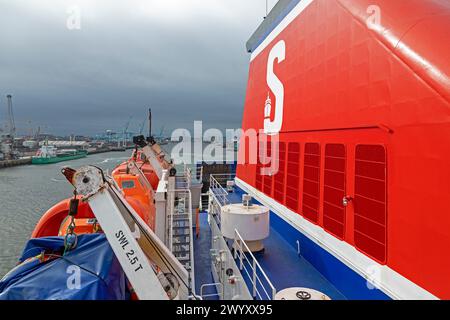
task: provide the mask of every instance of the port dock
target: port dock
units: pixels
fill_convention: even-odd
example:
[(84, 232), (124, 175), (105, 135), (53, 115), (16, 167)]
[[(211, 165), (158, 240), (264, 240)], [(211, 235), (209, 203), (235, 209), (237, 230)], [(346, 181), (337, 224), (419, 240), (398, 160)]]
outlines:
[(25, 158), (10, 160), (6, 160), (0, 161), (0, 168), (15, 167), (15, 166), (30, 165), (32, 160), (31, 157), (27, 157)]

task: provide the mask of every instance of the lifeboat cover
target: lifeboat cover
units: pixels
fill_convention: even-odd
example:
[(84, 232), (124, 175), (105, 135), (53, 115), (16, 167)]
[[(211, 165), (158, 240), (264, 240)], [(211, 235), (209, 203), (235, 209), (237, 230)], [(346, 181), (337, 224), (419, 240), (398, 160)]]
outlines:
[[(126, 285), (126, 277), (108, 242), (103, 234), (78, 235), (77, 247), (62, 257), (64, 249), (64, 237), (53, 237), (33, 239), (28, 242), (20, 259), (19, 266), (10, 271), (0, 282), (0, 300), (124, 300), (127, 294)], [(43, 262), (38, 259), (32, 259), (45, 251), (47, 260)]]

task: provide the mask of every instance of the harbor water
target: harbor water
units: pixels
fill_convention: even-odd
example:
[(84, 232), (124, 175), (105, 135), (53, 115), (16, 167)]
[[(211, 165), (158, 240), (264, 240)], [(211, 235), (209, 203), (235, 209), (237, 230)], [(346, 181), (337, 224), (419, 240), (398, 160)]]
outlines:
[[(85, 158), (48, 165), (29, 165), (0, 169), (0, 278), (16, 265), (18, 259), (36, 224), (45, 212), (54, 205), (64, 199), (71, 197), (73, 193), (73, 188), (61, 173), (63, 167), (79, 168), (85, 165), (94, 165), (110, 172), (119, 164), (123, 162), (131, 156), (132, 150), (124, 152), (114, 152), (91, 155)], [(195, 160), (202, 155), (184, 151), (184, 155), (191, 159), (190, 167), (195, 171)], [(171, 143), (162, 147), (170, 158), (171, 151), (175, 144)], [(183, 166), (179, 165), (176, 170), (183, 171)], [(231, 151), (235, 160), (237, 152)], [(208, 145), (204, 142), (203, 149)]]
[(94, 165), (106, 170), (111, 170), (129, 157), (132, 151), (131, 150), (124, 152), (117, 152), (92, 155), (82, 159), (47, 165), (31, 165), (0, 169), (0, 277), (7, 273), (11, 268), (15, 266), (20, 255), (36, 224), (44, 213), (56, 203), (71, 196), (73, 192), (73, 188), (61, 173), (61, 168), (66, 167), (78, 168), (84, 165)]

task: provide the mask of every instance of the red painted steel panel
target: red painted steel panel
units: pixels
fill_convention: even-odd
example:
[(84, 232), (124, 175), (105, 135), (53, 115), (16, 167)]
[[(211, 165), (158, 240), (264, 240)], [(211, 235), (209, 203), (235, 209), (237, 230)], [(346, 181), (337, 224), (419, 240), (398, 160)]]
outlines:
[[(347, 209), (349, 215), (354, 211), (360, 215), (347, 221), (346, 239), (350, 244), (371, 249), (370, 257), (385, 257), (386, 264), (392, 269), (440, 298), (450, 299), (450, 255), (444, 255), (450, 245), (450, 203), (447, 198), (450, 193), (450, 145), (450, 48), (450, 8), (447, 0), (364, 0), (315, 0), (251, 61), (242, 128), (261, 130), (264, 126), (264, 110), (268, 91), (272, 102), (272, 117), (277, 98), (267, 85), (268, 57), (275, 44), (285, 41), (286, 55), (284, 61), (274, 64), (274, 72), (284, 86), (284, 103), (283, 120), (280, 138), (287, 143), (302, 141), (314, 141), (324, 145), (338, 141), (347, 145), (348, 176), (347, 187), (351, 197), (354, 190), (361, 195)], [(357, 167), (354, 153), (355, 145), (369, 145), (385, 145), (389, 152), (386, 163), (375, 161), (359, 161)], [(254, 185), (256, 166), (238, 165), (238, 177)], [(328, 207), (324, 200), (336, 201), (340, 196), (323, 187), (324, 212), (339, 219), (339, 211)], [(368, 8), (374, 4), (380, 7), (381, 23), (377, 28), (369, 28), (367, 22), (374, 12)], [(386, 235), (390, 242), (380, 241), (379, 225), (387, 227)], [(368, 234), (365, 212), (369, 212), (373, 235)], [(324, 164), (331, 170), (339, 171), (342, 163)], [(286, 188), (286, 197), (290, 191), (294, 199), (299, 187)], [(339, 183), (339, 175), (326, 179), (326, 183)], [(389, 202), (383, 192), (383, 178), (389, 193)], [(389, 166), (389, 177), (384, 176), (385, 166)], [(292, 172), (293, 166), (288, 163), (286, 173)], [(358, 153), (365, 153), (361, 146)], [(358, 232), (353, 231), (354, 224)]]
[(346, 150), (344, 145), (340, 144), (327, 144), (325, 150), (324, 186), (324, 194), (323, 223), (324, 229), (333, 234), (340, 239), (344, 240), (346, 221), (345, 212), (345, 208), (343, 205), (343, 199), (346, 195)]
[[(263, 190), (266, 195), (271, 196), (272, 196), (272, 188), (273, 178), (272, 173), (268, 170), (267, 172), (263, 177)], [(267, 153), (264, 155), (270, 159), (271, 159), (272, 155), (272, 145), (270, 140), (268, 139), (266, 146)], [(265, 165), (266, 170), (267, 169), (271, 168), (271, 162), (270, 162)]]
[[(355, 164), (355, 197), (354, 201), (355, 213), (355, 222), (354, 226), (355, 238), (355, 245), (360, 249), (381, 263), (386, 263), (387, 247), (387, 232), (386, 175), (386, 152), (384, 146), (374, 145), (359, 145), (356, 147)], [(384, 174), (380, 175), (383, 170)]]
[(286, 171), (286, 145), (283, 141), (279, 143), (279, 148), (278, 159), (279, 169), (276, 175), (275, 174), (274, 189), (274, 199), (281, 203), (284, 204), (285, 200), (285, 189), (286, 185), (285, 181)]
[(262, 145), (263, 144), (259, 143), (258, 144), (257, 162), (256, 169), (255, 186), (259, 191), (263, 191), (263, 175), (262, 177), (261, 171), (263, 167), (261, 160), (261, 155), (264, 154), (264, 145), (262, 149), (261, 147)]
[(303, 191), (303, 201), (302, 210), (304, 217), (313, 222), (318, 224), (319, 214), (320, 184), (320, 145), (317, 143), (305, 143), (304, 164)]
[(299, 177), (300, 151), (300, 143), (288, 143), (288, 162), (287, 176), (286, 187), (286, 203), (287, 207), (294, 211), (298, 211), (299, 199), (299, 183), (300, 175)]

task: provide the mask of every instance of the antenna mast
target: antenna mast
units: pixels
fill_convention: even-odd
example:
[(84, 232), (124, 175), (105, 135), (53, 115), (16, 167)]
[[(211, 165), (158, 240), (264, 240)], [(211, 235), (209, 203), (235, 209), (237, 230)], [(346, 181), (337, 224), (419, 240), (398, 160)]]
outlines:
[(152, 137), (152, 110), (153, 109), (149, 108), (149, 119), (148, 117), (149, 123), (149, 137)]

